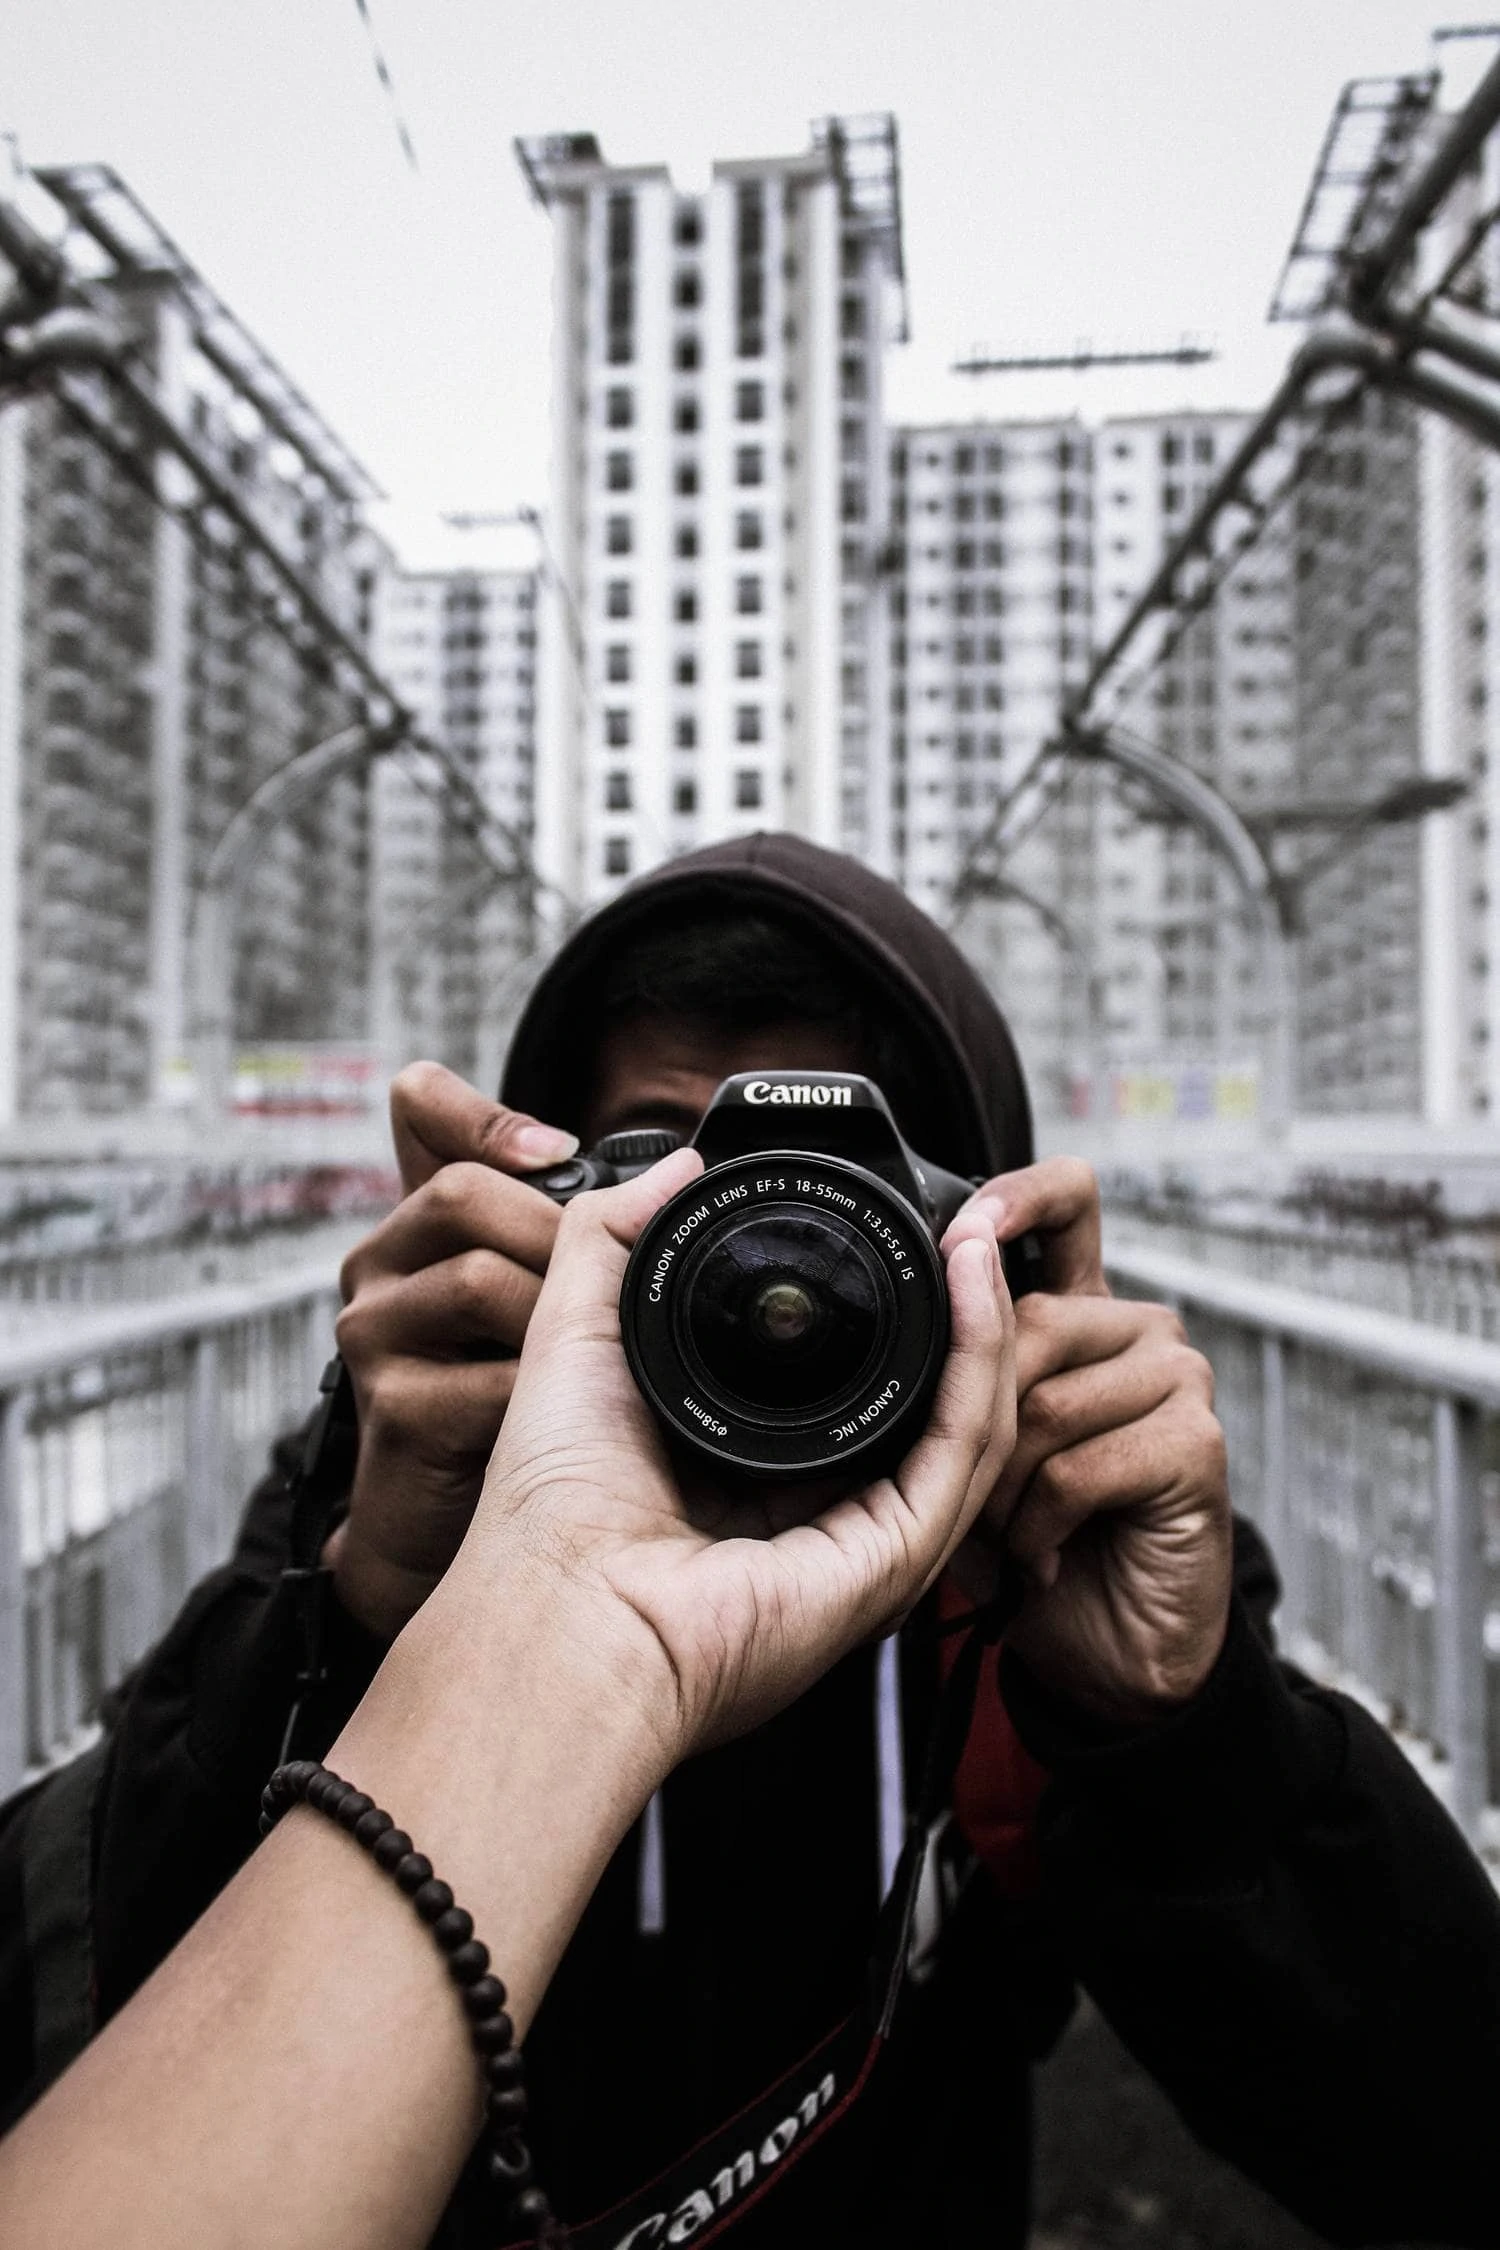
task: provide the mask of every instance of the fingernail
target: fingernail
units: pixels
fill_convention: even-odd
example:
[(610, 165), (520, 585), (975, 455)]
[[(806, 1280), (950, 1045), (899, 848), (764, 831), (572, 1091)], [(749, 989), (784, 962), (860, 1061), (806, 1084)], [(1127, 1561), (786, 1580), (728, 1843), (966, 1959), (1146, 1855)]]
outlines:
[(532, 1122), (513, 1130), (509, 1137), (512, 1150), (519, 1157), (539, 1165), (560, 1162), (574, 1155), (580, 1146), (577, 1135), (540, 1123)]

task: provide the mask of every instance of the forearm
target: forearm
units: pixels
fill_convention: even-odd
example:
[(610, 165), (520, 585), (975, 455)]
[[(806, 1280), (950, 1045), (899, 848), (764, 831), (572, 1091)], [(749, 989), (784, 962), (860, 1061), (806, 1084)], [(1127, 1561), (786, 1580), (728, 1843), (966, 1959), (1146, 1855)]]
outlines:
[[(181, 2240), (204, 2250), (253, 2238), (297, 2250), (404, 2250), (427, 2242), (480, 2119), (478, 2078), (461, 2011), (435, 1947), (403, 1897), (347, 1836), (306, 1809), (293, 1812), (130, 2005), (0, 2150), (0, 2237), (50, 2250), (97, 2238), (142, 2250)], [(459, 1627), (459, 1604), (434, 1602), (402, 1639), (327, 1761), (394, 1814), (471, 1912), (509, 1991), (520, 2033), (605, 1860), (660, 1775), (644, 1745), (656, 1740), (628, 1666), (607, 1667), (589, 1645), (588, 1627), (523, 1582), (509, 1587), (483, 1647)]]

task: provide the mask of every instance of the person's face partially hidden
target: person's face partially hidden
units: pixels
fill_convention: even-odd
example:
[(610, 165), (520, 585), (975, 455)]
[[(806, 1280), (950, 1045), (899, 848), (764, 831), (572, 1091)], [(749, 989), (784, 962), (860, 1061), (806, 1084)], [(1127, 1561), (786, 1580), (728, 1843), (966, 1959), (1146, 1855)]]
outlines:
[(610, 1031), (601, 1045), (582, 1135), (587, 1147), (611, 1132), (648, 1127), (666, 1128), (690, 1139), (719, 1084), (729, 1075), (752, 1070), (861, 1070), (865, 1065), (853, 1042), (822, 1026), (791, 1020), (742, 1033), (710, 1033), (663, 1018), (636, 1017)]

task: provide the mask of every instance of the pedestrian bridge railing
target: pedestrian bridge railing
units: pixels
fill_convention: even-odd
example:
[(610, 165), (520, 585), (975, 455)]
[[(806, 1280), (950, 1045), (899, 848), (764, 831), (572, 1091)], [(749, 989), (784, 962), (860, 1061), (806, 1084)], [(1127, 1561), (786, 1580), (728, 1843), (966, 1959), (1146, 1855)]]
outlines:
[(269, 1442), (310, 1408), (329, 1351), (337, 1302), (333, 1262), (325, 1259), (272, 1280), (206, 1289), (164, 1302), (35, 1318), (29, 1331), (0, 1338), (0, 1797), (77, 1746), (98, 1717), (101, 1700), (169, 1623), (190, 1583), (229, 1552), (243, 1499), (262, 1471)]
[[(1119, 1291), (1173, 1301), (1214, 1365), (1236, 1504), (1265, 1530), (1283, 1575), (1282, 1642), (1299, 1661), (1362, 1692), (1419, 1751), (1472, 1839), (1499, 1841), (1500, 1711), (1500, 1345), (1211, 1268), (1170, 1252), (1121, 1244), (1106, 1261)], [(0, 1795), (74, 1749), (96, 1719), (102, 1699), (169, 1622), (189, 1584), (228, 1552), (243, 1499), (261, 1471), (269, 1441), (310, 1406), (330, 1344), (336, 1293), (327, 1263), (269, 1281), (201, 1291), (169, 1302), (38, 1320), (29, 1335), (0, 1341)]]
[(1471, 1840), (1500, 1843), (1500, 1654), (1500, 1344), (1214, 1268), (1155, 1247), (1111, 1243), (1105, 1261), (1117, 1292), (1174, 1303), (1215, 1370), (1217, 1409), (1226, 1431), (1234, 1504), (1267, 1535), (1284, 1581), (1277, 1629), (1288, 1654), (1371, 1702), (1416, 1752)]

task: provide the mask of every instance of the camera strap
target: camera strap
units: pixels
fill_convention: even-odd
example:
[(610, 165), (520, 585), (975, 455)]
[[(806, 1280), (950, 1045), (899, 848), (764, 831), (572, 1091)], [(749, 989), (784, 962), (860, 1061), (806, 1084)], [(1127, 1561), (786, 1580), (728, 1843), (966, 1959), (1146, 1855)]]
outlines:
[(867, 2087), (892, 2036), (908, 1977), (919, 1898), (930, 1855), (945, 1826), (952, 1785), (970, 1728), (984, 1652), (1012, 1622), (1025, 1592), (1018, 1573), (1008, 1572), (993, 1599), (939, 1626), (939, 1635), (966, 1634), (939, 1695), (898, 1864), (878, 1917), (861, 2002), (786, 2073), (667, 2168), (599, 2217), (564, 2229), (568, 2250), (667, 2250), (668, 2245), (716, 2241), (775, 2190), (799, 2161), (847, 2116)]
[(293, 1608), (300, 1658), (295, 1697), (286, 1724), (278, 1764), (295, 1755), (295, 1739), (304, 1706), (326, 1679), (326, 1625), (331, 1573), (321, 1560), (325, 1544), (352, 1481), (358, 1442), (357, 1410), (351, 1377), (337, 1354), (325, 1365), (319, 1385), (319, 1402), (308, 1424), (300, 1458), (289, 1479), (289, 1561), (280, 1579)]

